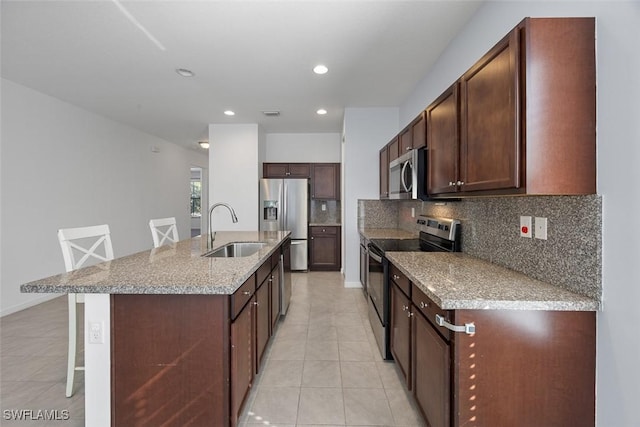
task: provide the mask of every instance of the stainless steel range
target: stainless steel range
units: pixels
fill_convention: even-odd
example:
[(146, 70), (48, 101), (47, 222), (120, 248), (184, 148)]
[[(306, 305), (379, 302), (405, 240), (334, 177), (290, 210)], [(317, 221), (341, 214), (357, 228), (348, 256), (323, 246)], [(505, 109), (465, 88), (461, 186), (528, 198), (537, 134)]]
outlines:
[(417, 221), (425, 231), (420, 231), (418, 239), (371, 239), (368, 248), (368, 269), (367, 288), (368, 292), (369, 318), (371, 325), (383, 358), (389, 360), (393, 358), (389, 347), (390, 327), (389, 323), (390, 315), (390, 309), (389, 302), (390, 298), (389, 287), (388, 260), (384, 257), (386, 252), (408, 252), (415, 251), (438, 252), (460, 252), (460, 224), (459, 220), (421, 216)]

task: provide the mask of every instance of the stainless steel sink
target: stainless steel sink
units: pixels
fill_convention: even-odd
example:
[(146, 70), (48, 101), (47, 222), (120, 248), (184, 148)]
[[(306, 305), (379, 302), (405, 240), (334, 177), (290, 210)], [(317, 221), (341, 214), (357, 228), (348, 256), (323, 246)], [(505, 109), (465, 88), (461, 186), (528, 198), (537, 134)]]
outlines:
[(264, 242), (233, 242), (212, 251), (206, 253), (202, 256), (209, 257), (245, 257), (254, 254), (259, 250), (267, 244)]

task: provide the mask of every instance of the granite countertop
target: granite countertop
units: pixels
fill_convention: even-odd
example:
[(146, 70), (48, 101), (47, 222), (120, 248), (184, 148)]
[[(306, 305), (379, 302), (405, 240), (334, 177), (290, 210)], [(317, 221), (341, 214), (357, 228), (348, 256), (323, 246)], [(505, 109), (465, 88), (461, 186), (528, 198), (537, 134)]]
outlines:
[(309, 226), (333, 226), (340, 227), (341, 225), (341, 223), (335, 222), (325, 222), (319, 223), (315, 222), (313, 223), (309, 223)]
[(289, 231), (260, 232), (256, 231), (218, 231), (212, 250), (233, 242), (263, 242), (267, 244), (254, 254), (246, 257), (226, 258), (203, 257), (202, 254), (207, 252), (206, 239), (198, 237), (112, 260), (70, 272), (28, 283), (21, 286), (21, 292), (30, 293), (93, 293), (116, 294), (231, 294), (241, 286), (290, 234)]
[(418, 238), (418, 234), (399, 229), (373, 228), (360, 228), (359, 231), (360, 235), (369, 240), (374, 239), (413, 239)]
[(503, 309), (526, 310), (579, 311), (599, 311), (599, 302), (593, 299), (535, 279), (517, 272), (463, 253), (403, 252), (386, 252), (385, 257), (399, 269), (419, 288), (442, 309)]

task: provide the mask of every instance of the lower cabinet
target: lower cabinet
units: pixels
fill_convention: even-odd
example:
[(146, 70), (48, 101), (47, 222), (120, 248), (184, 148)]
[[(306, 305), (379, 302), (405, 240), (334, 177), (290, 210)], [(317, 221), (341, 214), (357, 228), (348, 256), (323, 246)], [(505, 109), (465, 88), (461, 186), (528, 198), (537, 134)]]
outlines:
[(339, 271), (341, 267), (341, 227), (337, 226), (311, 226), (309, 229), (309, 270), (335, 271)]
[(416, 310), (413, 316), (413, 331), (412, 336), (413, 352), (412, 357), (413, 379), (413, 391), (415, 399), (429, 426), (434, 427), (450, 427), (450, 405), (451, 401), (450, 390), (450, 351), (449, 344), (435, 330), (424, 316)]
[(254, 296), (231, 324), (231, 361), (230, 374), (231, 378), (230, 382), (231, 388), (231, 410), (232, 424), (237, 424), (241, 409), (251, 387), (254, 376), (254, 359), (255, 341), (253, 331), (254, 316), (253, 303), (255, 298)]
[(111, 418), (113, 426), (185, 425), (233, 427), (237, 426), (256, 374), (260, 369), (264, 352), (278, 318), (274, 301), (279, 300), (278, 265), (270, 258), (231, 295), (176, 295), (116, 294), (111, 296)]
[(394, 282), (390, 281), (390, 305), (391, 315), (390, 320), (391, 324), (390, 339), (390, 349), (393, 356), (404, 377), (407, 387), (411, 389), (411, 302), (408, 296), (406, 296)]
[(280, 265), (278, 262), (273, 268), (271, 273), (270, 290), (270, 299), (271, 327), (271, 335), (273, 335), (277, 326), (280, 315)]
[[(454, 427), (470, 425), (481, 427), (506, 426), (532, 427), (547, 426), (595, 426), (595, 383), (596, 313), (589, 311), (494, 310), (442, 310), (416, 284), (410, 283), (409, 296), (402, 290), (406, 279), (392, 263), (389, 269), (391, 316), (391, 351), (428, 427)], [(473, 324), (475, 332), (454, 332), (448, 328)]]

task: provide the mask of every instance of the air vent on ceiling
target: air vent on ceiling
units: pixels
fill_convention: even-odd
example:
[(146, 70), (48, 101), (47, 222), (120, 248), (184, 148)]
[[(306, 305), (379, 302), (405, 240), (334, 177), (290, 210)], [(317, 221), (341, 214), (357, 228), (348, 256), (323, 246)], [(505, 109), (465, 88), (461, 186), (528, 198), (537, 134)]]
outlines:
[(267, 111), (262, 111), (263, 114), (268, 117), (276, 117), (280, 115), (280, 111), (276, 110), (271, 110)]

